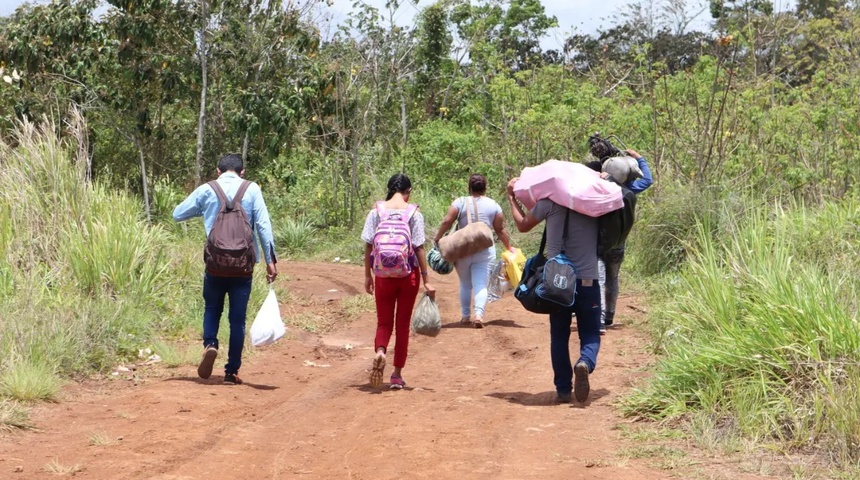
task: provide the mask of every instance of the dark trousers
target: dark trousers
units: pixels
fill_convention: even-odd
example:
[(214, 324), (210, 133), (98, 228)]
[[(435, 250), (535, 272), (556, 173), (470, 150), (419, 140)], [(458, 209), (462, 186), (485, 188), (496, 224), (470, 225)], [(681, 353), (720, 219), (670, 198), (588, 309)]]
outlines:
[(224, 309), (225, 297), (229, 296), (229, 305), (228, 318), (230, 327), (228, 357), (228, 361), (225, 367), (225, 374), (236, 374), (241, 366), (241, 359), (244, 346), (247, 308), (251, 291), (252, 277), (221, 277), (213, 276), (207, 273), (204, 278), (203, 295), (205, 303), (203, 322), (203, 341), (204, 347), (213, 346), (218, 349), (218, 334), (221, 317)]
[(600, 346), (600, 314), (601, 310), (600, 291), (598, 281), (594, 280), (591, 286), (585, 287), (581, 286), (581, 280), (577, 280), (577, 291), (574, 305), (570, 308), (550, 315), (551, 357), (554, 374), (554, 383), (558, 394), (570, 394), (572, 390), (573, 369), (570, 357), (569, 345), (572, 321), (572, 315), (575, 314), (580, 345), (578, 362), (583, 360), (592, 372), (596, 368), (597, 358)]

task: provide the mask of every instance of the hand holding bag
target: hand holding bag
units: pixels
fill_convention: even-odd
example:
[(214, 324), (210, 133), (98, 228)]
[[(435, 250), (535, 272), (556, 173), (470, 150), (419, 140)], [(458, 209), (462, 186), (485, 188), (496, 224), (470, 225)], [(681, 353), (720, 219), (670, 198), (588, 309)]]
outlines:
[[(493, 233), (489, 226), (485, 223), (478, 220), (477, 202), (473, 197), (464, 198), (464, 210), (466, 210), (467, 220), (467, 224), (464, 228), (456, 230), (454, 233), (447, 235), (438, 241), (438, 247), (443, 258), (448, 262), (453, 263), (462, 258), (470, 256), (482, 250), (490, 248), (494, 244)], [(471, 200), (476, 221), (472, 222), (471, 215), (469, 214), (467, 201)]]
[(415, 308), (411, 322), (411, 330), (418, 334), (434, 337), (440, 333), (442, 324), (440, 311), (434, 300), (425, 293)]

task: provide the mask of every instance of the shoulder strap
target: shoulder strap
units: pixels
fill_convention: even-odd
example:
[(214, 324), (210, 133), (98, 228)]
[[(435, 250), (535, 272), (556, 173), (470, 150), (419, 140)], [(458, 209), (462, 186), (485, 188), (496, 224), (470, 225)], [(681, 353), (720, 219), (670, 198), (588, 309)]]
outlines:
[(216, 195), (219, 200), (220, 206), (219, 210), (224, 211), (233, 207), (228, 207), (229, 201), (220, 185), (218, 184), (216, 180), (208, 181), (208, 185), (212, 188)]
[(387, 210), (385, 207), (385, 201), (377, 201), (375, 205), (375, 208), (377, 212), (379, 219), (380, 222), (387, 218)]
[(569, 219), (569, 215), (571, 210), (566, 208), (565, 220), (563, 229), (562, 244), (560, 251), (561, 254), (565, 254), (566, 245), (568, 236)]
[(406, 207), (405, 222), (408, 222), (407, 223), (411, 220), (412, 216), (416, 213), (419, 207), (417, 204), (408, 204), (407, 209)]
[(233, 203), (232, 207), (234, 210), (237, 206), (241, 207), (241, 201), (245, 193), (249, 186), (250, 186), (251, 182), (247, 180), (243, 180), (243, 181), (233, 199)]
[(479, 216), (477, 204), (477, 199), (474, 197), (470, 197), (471, 201), (472, 199), (472, 204), (475, 217), (475, 222), (479, 222)]
[(541, 257), (544, 255), (545, 247), (546, 246), (547, 234), (546, 225), (545, 227), (542, 236), (542, 237), (538, 253), (538, 256)]

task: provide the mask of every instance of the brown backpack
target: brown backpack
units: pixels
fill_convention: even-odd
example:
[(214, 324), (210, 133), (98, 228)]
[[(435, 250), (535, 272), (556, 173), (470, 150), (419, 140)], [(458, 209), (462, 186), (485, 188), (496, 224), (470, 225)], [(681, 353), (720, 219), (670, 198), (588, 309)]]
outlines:
[(251, 182), (245, 180), (241, 185), (232, 201), (228, 200), (223, 190), (216, 181), (207, 182), (219, 199), (220, 207), (204, 248), (204, 259), (206, 270), (210, 275), (232, 277), (252, 275), (255, 262), (255, 256), (253, 240), (253, 230), (247, 215), (241, 204), (242, 198)]

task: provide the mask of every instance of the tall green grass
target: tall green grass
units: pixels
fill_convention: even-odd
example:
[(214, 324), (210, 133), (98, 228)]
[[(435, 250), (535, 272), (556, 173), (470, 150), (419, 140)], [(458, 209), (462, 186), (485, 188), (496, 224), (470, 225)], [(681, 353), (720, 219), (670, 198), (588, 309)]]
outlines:
[(47, 121), (39, 125), (23, 121), (11, 142), (0, 141), (0, 311), (0, 396), (25, 401), (56, 398), (63, 376), (107, 370), (121, 361), (136, 357), (138, 349), (150, 344), (153, 336), (182, 333), (197, 316), (193, 311), (198, 305), (200, 284), (199, 249), (192, 254), (186, 242), (158, 227), (145, 224), (140, 200), (127, 194), (109, 190), (87, 179), (83, 120), (73, 113), (64, 128)]
[(313, 224), (309, 219), (303, 218), (296, 219), (288, 217), (284, 218), (273, 226), (275, 242), (279, 249), (285, 252), (289, 255), (299, 254), (308, 250), (314, 242), (314, 238), (316, 230)]
[(860, 405), (857, 387), (860, 377), (860, 320), (857, 301), (860, 283), (860, 201), (850, 200), (814, 209), (798, 205), (791, 208), (751, 209), (743, 217), (724, 214), (719, 236), (705, 219), (696, 222), (694, 240), (684, 245), (688, 260), (669, 283), (667, 301), (655, 316), (658, 327), (658, 347), (665, 353), (647, 387), (628, 398), (624, 406), (628, 414), (658, 418), (669, 418), (705, 412), (721, 425), (730, 425), (736, 434), (759, 441), (777, 441), (791, 447), (818, 447), (839, 461), (860, 461)]

